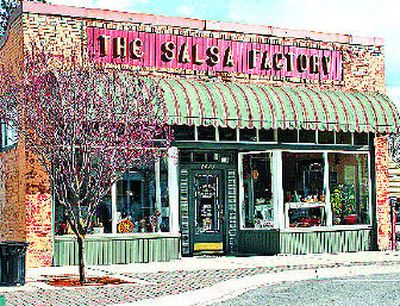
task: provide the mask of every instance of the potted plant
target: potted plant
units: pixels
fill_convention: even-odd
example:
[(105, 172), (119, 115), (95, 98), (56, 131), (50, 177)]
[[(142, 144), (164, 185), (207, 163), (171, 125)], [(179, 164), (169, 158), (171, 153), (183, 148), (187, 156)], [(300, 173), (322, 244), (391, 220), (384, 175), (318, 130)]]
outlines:
[(355, 190), (354, 185), (350, 184), (339, 184), (334, 187), (330, 197), (330, 202), (331, 202), (334, 221), (334, 224), (356, 224), (357, 216), (355, 212), (356, 202)]

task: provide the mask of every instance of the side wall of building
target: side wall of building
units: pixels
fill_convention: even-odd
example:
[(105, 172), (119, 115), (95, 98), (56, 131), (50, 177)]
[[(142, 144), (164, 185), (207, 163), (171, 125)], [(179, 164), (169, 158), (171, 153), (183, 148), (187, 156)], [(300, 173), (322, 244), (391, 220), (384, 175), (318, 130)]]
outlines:
[[(25, 189), (24, 191), (25, 181), (23, 166), (25, 161), (23, 145), (15, 145), (14, 146), (0, 153), (0, 241), (26, 241), (26, 228), (25, 205), (24, 196), (25, 198)], [(21, 17), (17, 17), (12, 24), (8, 32), (7, 39), (2, 41), (3, 45), (0, 51), (0, 59), (6, 67), (12, 69), (13, 73), (18, 73), (18, 68), (17, 64), (23, 59), (23, 22)]]
[[(27, 267), (48, 266), (52, 264), (52, 238), (51, 215), (52, 211), (48, 180), (41, 167), (32, 155), (27, 152), (23, 143), (20, 142), (0, 152), (0, 241), (16, 241), (29, 242), (27, 257)], [(5, 41), (0, 50), (0, 58), (7, 67), (11, 68), (13, 73), (20, 74), (20, 65), (24, 56), (24, 33), (27, 27), (21, 14), (12, 23)]]
[[(28, 265), (32, 267), (37, 266), (47, 266), (52, 264), (53, 254), (52, 198), (50, 189), (48, 176), (32, 154), (27, 153), (26, 198), (25, 196), (27, 217), (26, 216), (27, 238), (31, 245), (28, 258)], [(81, 54), (83, 38), (83, 30), (82, 21), (69, 17), (55, 17), (32, 14), (23, 14), (24, 26), (24, 47), (29, 49), (33, 41), (39, 46), (44, 47), (56, 55), (62, 55), (67, 57), (73, 54)]]

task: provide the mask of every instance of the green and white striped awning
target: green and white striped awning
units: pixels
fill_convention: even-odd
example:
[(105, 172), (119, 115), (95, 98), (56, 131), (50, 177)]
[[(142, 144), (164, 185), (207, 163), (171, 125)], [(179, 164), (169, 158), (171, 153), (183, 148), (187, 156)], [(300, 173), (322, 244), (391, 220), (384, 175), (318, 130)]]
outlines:
[(205, 126), (211, 125), (225, 127), (238, 128), (292, 129), (323, 130), (337, 131), (390, 133), (397, 131), (400, 123), (398, 111), (396, 107), (387, 96), (378, 93), (346, 92), (337, 90), (325, 91), (302, 87), (294, 87), (233, 83), (218, 81), (207, 81), (191, 80), (180, 78), (167, 78), (158, 80), (163, 90), (170, 124)]

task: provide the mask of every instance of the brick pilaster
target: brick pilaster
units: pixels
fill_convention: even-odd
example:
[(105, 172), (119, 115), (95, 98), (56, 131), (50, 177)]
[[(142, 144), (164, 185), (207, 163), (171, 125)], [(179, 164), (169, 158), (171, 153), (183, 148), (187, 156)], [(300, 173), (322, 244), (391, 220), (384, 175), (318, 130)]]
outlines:
[(392, 233), (391, 231), (390, 208), (389, 195), (388, 191), (389, 185), (389, 171), (388, 140), (387, 136), (375, 137), (375, 153), (376, 185), (376, 206), (377, 228), (377, 244), (379, 250), (386, 250), (391, 249), (391, 237)]

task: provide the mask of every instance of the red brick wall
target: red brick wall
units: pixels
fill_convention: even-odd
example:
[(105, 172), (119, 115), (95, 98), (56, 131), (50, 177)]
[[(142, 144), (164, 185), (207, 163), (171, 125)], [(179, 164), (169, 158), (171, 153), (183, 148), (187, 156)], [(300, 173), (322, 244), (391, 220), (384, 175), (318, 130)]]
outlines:
[(23, 157), (23, 153), (19, 147), (15, 147), (7, 152), (0, 154), (0, 225), (0, 241), (8, 241), (12, 240), (17, 241), (26, 241), (26, 226), (24, 192), (24, 183), (23, 172), (21, 172), (20, 165), (24, 165)]
[[(16, 146), (0, 154), (0, 241), (14, 240), (19, 241), (26, 241), (25, 206), (25, 193), (24, 186), (25, 182), (23, 169), (25, 164), (24, 160), (24, 149), (20, 146)], [(18, 73), (17, 67), (15, 64), (21, 61), (23, 57), (23, 36), (22, 27), (23, 29), (22, 17), (16, 19), (10, 28), (7, 39), (0, 51), (0, 61), (13, 69)]]
[[(342, 50), (343, 54), (343, 81), (331, 81), (291, 80), (284, 78), (280, 79), (275, 77), (239, 74), (213, 73), (225, 80), (244, 82), (260, 82), (268, 84), (309, 87), (330, 90), (333, 86), (340, 90), (376, 91), (385, 93), (384, 59), (383, 46), (370, 46), (314, 40), (306, 38), (271, 37), (259, 35), (248, 35), (241, 33), (222, 31), (218, 32), (212, 31), (201, 31), (197, 29), (181, 28), (174, 26), (138, 24), (133, 23), (104, 21), (80, 17), (56, 16), (27, 13), (24, 16), (25, 29), (25, 41), (35, 40), (45, 42), (47, 47), (53, 52), (58, 53), (62, 52), (67, 55), (74, 51), (80, 54), (82, 50), (86, 50), (87, 40), (86, 28), (90, 26), (111, 29), (142, 31), (189, 36), (197, 36), (229, 39), (252, 42), (260, 42), (314, 48)], [(190, 77), (208, 78), (209, 73), (200, 72), (198, 77), (191, 70), (176, 70), (170, 69), (156, 70), (148, 67), (144, 73), (162, 74), (171, 73), (186, 74)]]
[(389, 174), (388, 170), (389, 166), (388, 145), (388, 140), (387, 136), (375, 137), (375, 153), (376, 185), (376, 214), (378, 226), (377, 229), (377, 242), (379, 250), (386, 250), (391, 249), (391, 230), (390, 209), (389, 194), (388, 190), (389, 184)]
[(52, 240), (53, 236), (52, 229), (52, 202), (49, 181), (48, 177), (43, 168), (32, 154), (26, 151), (25, 186), (26, 194), (25, 199), (27, 240), (30, 244), (27, 259), (28, 267), (50, 266), (52, 263), (53, 250)]
[[(27, 267), (47, 266), (52, 264), (52, 241), (51, 214), (52, 210), (48, 179), (42, 168), (31, 155), (26, 153), (24, 144), (20, 143), (18, 145), (0, 154), (0, 241), (7, 241), (12, 240), (29, 242), (27, 257)], [(0, 60), (11, 66), (15, 73), (19, 73), (19, 64), (23, 58), (24, 43), (23, 26), (23, 17), (18, 17), (10, 28), (9, 34), (5, 43), (0, 50)]]

